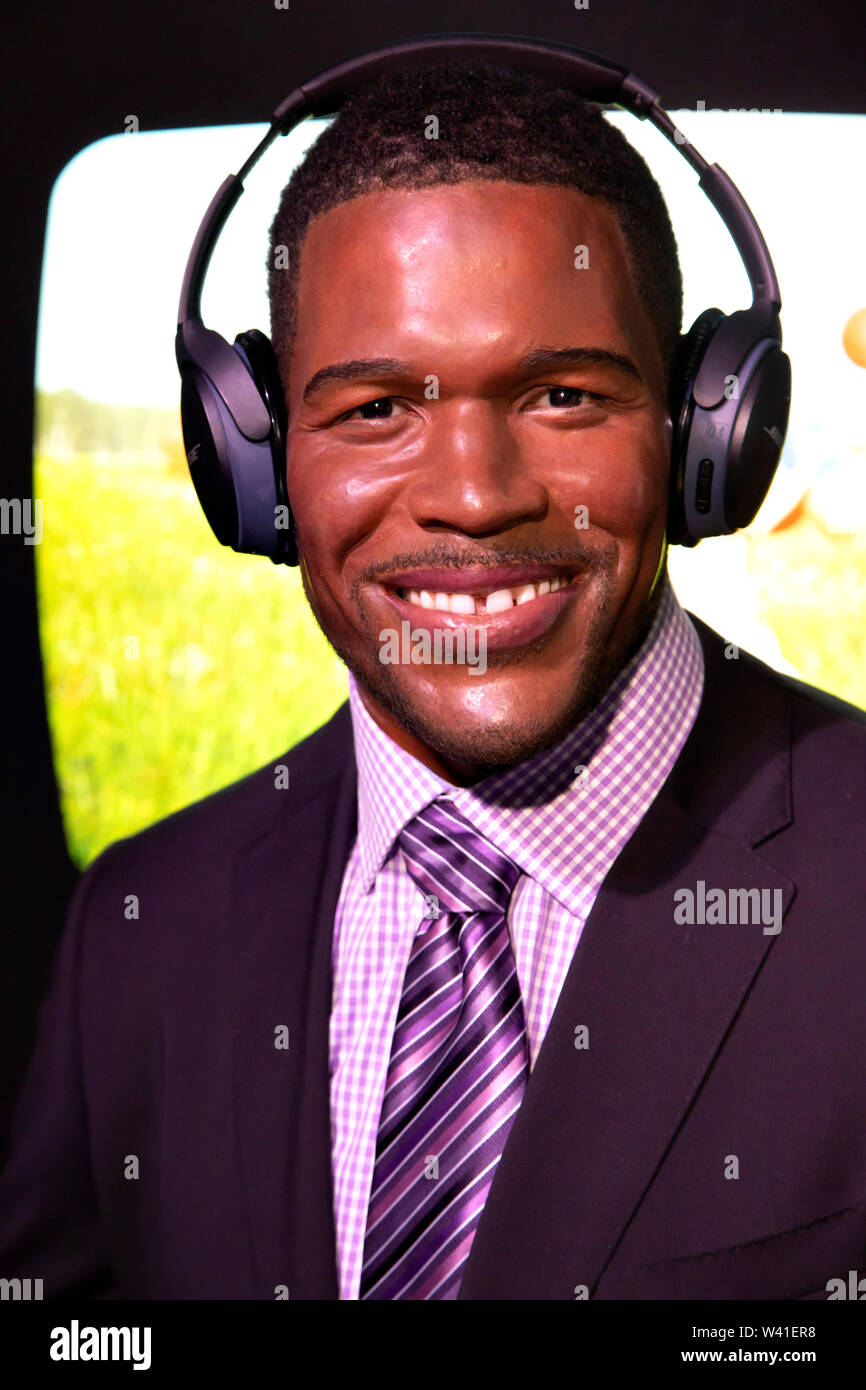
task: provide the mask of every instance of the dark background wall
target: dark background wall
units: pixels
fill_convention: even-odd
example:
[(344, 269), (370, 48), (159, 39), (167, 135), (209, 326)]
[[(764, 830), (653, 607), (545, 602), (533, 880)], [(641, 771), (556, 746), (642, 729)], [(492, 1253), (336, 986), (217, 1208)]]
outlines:
[[(866, 111), (861, 6), (857, 0), (724, 0), (592, 0), (584, 11), (568, 0), (442, 0), (433, 5), (379, 0), (291, 0), (287, 11), (266, 0), (141, 0), (136, 4), (91, 0), (71, 5), (49, 0), (4, 17), (0, 80), (4, 210), (0, 224), (0, 300), (4, 307), (2, 375), (5, 425), (0, 453), (0, 497), (31, 497), (33, 382), (39, 285), (47, 204), (55, 177), (78, 150), (101, 137), (122, 131), (125, 115), (136, 112), (144, 129), (262, 121), (295, 84), (348, 57), (409, 36), (453, 31), (519, 34), (576, 44), (629, 67), (658, 91), (667, 107), (749, 107), (854, 113)], [(17, 536), (0, 536), (0, 600), (2, 604), (0, 782), (0, 928), (2, 935), (0, 1014), (0, 1135), (33, 1042), (35, 1012), (76, 875), (64, 843), (45, 712), (34, 581), (34, 549)], [(808, 210), (808, 168), (803, 168), (803, 207)], [(118, 323), (118, 339), (135, 331), (134, 324)], [(863, 178), (863, 171), (839, 170), (839, 178)]]

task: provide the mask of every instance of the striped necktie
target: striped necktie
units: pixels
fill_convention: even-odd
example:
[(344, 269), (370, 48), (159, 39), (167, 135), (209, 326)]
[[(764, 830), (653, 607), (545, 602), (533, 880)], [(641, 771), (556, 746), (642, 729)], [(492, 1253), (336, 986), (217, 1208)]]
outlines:
[(427, 913), (414, 939), (398, 1011), (378, 1133), (365, 1240), (360, 1295), (362, 1299), (457, 1299), (462, 1272), (498, 1161), (525, 1090), (529, 1069), (524, 1013), (506, 919), (507, 906), (521, 870), (477, 832), (448, 800), (436, 801), (408, 824), (398, 841), (411, 876), (425, 896)]

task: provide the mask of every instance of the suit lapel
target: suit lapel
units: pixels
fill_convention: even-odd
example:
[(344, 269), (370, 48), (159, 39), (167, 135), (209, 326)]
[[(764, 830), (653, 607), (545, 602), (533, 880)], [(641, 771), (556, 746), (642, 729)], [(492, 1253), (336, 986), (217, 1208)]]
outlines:
[[(269, 832), (239, 853), (235, 862), (229, 928), (236, 983), (230, 986), (234, 1040), (234, 1102), (242, 1190), (251, 1242), (254, 1298), (274, 1299), (276, 1286), (286, 1285), (290, 1299), (338, 1299), (333, 1208), (329, 1090), (329, 1028), (333, 924), (343, 873), (355, 834), (356, 783), (348, 707), (344, 705), (328, 725), (285, 759), (290, 769), (290, 789), (273, 792), (286, 801)], [(275, 1030), (283, 1024), (289, 1031), (289, 1050), (275, 1048)]]
[[(589, 916), (490, 1191), (463, 1277), (460, 1299), (574, 1299), (579, 1285), (592, 1293), (685, 1116), (775, 936), (764, 934), (762, 925), (676, 925), (674, 890), (698, 885), (780, 890), (784, 915), (794, 897), (795, 886), (752, 848), (790, 821), (788, 706), (778, 686), (754, 685), (753, 666), (723, 663), (721, 639), (696, 621), (705, 651), (707, 686), (698, 718), (673, 772), (607, 876)], [(588, 1049), (575, 1049), (575, 1029), (581, 1024), (589, 1028)]]

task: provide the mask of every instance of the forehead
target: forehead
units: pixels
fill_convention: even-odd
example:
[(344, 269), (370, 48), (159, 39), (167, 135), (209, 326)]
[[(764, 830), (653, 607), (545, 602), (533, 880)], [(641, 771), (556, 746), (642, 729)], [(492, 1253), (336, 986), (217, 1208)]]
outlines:
[(653, 350), (628, 262), (624, 238), (610, 206), (571, 188), (477, 180), (414, 190), (388, 190), (362, 196), (331, 209), (312, 220), (303, 245), (298, 283), (298, 308), (294, 360), (305, 371), (333, 358), (386, 354), (468, 362), (474, 354), (520, 353), (529, 341), (574, 343), (580, 329), (620, 346), (635, 338), (635, 349)]

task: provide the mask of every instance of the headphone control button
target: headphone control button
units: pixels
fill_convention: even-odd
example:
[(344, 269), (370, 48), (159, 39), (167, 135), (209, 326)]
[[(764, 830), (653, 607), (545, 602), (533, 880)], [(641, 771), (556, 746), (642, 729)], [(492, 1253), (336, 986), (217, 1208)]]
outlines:
[(700, 514), (707, 514), (711, 508), (712, 481), (714, 468), (714, 464), (712, 460), (705, 458), (699, 463), (695, 495), (695, 509)]

